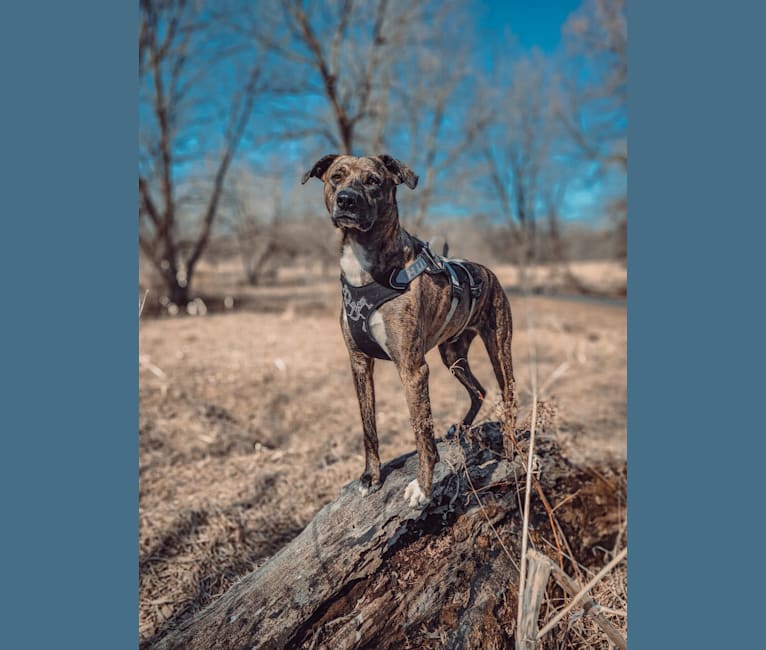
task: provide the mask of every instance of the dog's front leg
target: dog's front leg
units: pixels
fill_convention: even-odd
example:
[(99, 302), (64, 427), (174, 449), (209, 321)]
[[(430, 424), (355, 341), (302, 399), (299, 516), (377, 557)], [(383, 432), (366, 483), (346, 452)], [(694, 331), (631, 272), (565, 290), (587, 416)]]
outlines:
[(439, 458), (433, 435), (433, 425), (428, 387), (429, 369), (424, 359), (420, 358), (416, 362), (400, 364), (399, 370), (401, 379), (404, 386), (409, 410), (411, 423), (415, 436), (419, 462), (418, 477), (409, 484), (405, 491), (405, 498), (412, 508), (427, 503), (430, 497), (434, 467)]
[(364, 434), (365, 468), (360, 478), (360, 493), (364, 496), (380, 488), (380, 462), (376, 427), (374, 386), (373, 379), (373, 368), (374, 360), (361, 353), (351, 351), (350, 356), (352, 372), (358, 399)]

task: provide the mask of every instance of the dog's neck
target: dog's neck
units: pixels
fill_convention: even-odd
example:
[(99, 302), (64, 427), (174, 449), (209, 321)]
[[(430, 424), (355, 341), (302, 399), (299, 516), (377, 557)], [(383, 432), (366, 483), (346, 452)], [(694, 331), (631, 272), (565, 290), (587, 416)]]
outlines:
[(362, 286), (374, 280), (381, 283), (386, 282), (393, 270), (402, 268), (414, 259), (415, 255), (413, 238), (399, 225), (398, 214), (392, 214), (393, 218), (379, 219), (367, 233), (351, 229), (345, 229), (342, 236), (340, 265), (342, 273), (347, 282), (354, 286)]

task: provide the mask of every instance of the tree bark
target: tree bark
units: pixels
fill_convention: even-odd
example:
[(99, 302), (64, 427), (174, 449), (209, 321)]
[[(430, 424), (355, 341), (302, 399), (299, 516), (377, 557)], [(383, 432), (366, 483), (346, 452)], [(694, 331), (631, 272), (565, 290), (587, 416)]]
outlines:
[(189, 301), (189, 294), (188, 283), (182, 286), (176, 278), (166, 278), (166, 283), (169, 294), (170, 302), (176, 305), (181, 309), (185, 308)]
[[(421, 509), (410, 509), (403, 497), (406, 486), (417, 474), (417, 456), (413, 453), (393, 460), (383, 467), (383, 488), (368, 497), (360, 497), (356, 480), (342, 489), (339, 498), (324, 507), (302, 533), (257, 570), (248, 575), (217, 600), (160, 639), (149, 640), (144, 648), (197, 650), (253, 648), (502, 648), (513, 647), (518, 593), (518, 558), (521, 534), (520, 493), (523, 489), (523, 464), (502, 457), (502, 429), (496, 422), (472, 429), (467, 440), (438, 442), (441, 461), (436, 465), (431, 503)], [(540, 481), (551, 503), (560, 505), (555, 513), (576, 554), (586, 558), (586, 548), (613, 543), (619, 526), (618, 489), (605, 478), (610, 472), (578, 469), (564, 459), (553, 441), (540, 440)], [(549, 517), (533, 494), (530, 541), (550, 552)]]

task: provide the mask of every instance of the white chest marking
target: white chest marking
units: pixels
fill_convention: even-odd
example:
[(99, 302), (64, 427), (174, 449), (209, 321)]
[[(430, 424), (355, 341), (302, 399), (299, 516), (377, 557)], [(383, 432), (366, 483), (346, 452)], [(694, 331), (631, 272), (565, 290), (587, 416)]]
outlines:
[(371, 335), (389, 357), (391, 356), (386, 344), (387, 344), (387, 337), (384, 320), (378, 310), (375, 310), (369, 318), (368, 323)]
[[(340, 265), (347, 282), (354, 286), (361, 286), (370, 280), (368, 259), (363, 248), (349, 241), (343, 248), (340, 260)], [(387, 335), (384, 321), (380, 313), (376, 310), (369, 316), (368, 324), (372, 338), (376, 341), (390, 358), (390, 353), (387, 347)], [(345, 309), (342, 317), (346, 318)]]
[(365, 276), (368, 272), (368, 261), (364, 251), (362, 248), (352, 243), (346, 243), (343, 248), (340, 263), (341, 268), (348, 283), (354, 286), (361, 286), (365, 281)]

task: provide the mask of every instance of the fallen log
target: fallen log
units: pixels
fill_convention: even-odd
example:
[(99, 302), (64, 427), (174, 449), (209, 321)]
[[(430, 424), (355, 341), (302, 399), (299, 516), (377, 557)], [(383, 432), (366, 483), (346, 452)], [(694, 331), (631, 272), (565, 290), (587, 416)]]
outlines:
[[(523, 463), (504, 457), (500, 425), (493, 422), (471, 430), (461, 441), (439, 441), (440, 462), (435, 470), (431, 502), (423, 508), (411, 509), (404, 499), (405, 488), (418, 471), (415, 453), (397, 458), (384, 466), (381, 490), (361, 498), (356, 480), (343, 488), (338, 499), (323, 507), (304, 531), (257, 570), (243, 578), (213, 603), (169, 632), (153, 646), (158, 650), (182, 649), (192, 650), (270, 648), (504, 648), (513, 646), (518, 592), (518, 558), (521, 534), (520, 500), (523, 496)], [(561, 504), (555, 514), (575, 553), (586, 555), (592, 545), (613, 543), (619, 525), (617, 489), (603, 473), (576, 468), (563, 458), (553, 440), (541, 439), (537, 451), (540, 483), (552, 505)], [(534, 497), (530, 523), (530, 542), (551, 554), (549, 515)]]

